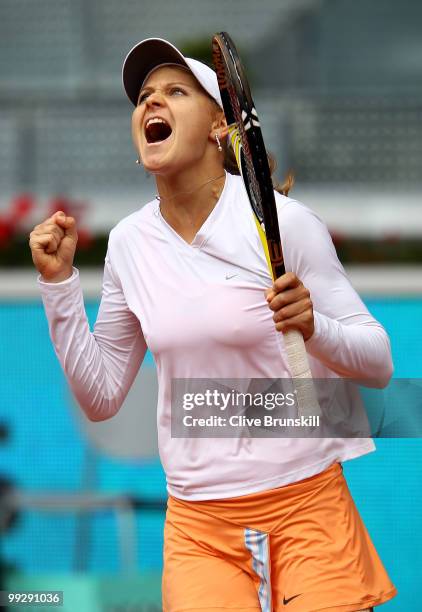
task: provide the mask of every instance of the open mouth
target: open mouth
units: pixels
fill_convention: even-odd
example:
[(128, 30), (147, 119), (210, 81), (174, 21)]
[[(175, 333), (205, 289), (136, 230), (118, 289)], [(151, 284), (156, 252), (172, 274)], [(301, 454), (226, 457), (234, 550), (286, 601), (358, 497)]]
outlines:
[(145, 127), (145, 135), (146, 139), (149, 144), (158, 143), (163, 141), (167, 139), (172, 133), (172, 129), (166, 121), (160, 118), (153, 118), (149, 119)]

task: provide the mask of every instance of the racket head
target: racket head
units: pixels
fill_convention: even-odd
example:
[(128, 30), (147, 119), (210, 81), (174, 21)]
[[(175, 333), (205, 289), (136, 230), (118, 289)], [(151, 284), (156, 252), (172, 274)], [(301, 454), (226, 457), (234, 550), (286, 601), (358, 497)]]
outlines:
[(235, 45), (227, 32), (221, 32), (213, 36), (212, 43), (212, 53), (224, 109), (229, 128), (229, 135), (239, 168), (257, 222), (258, 230), (261, 226), (260, 235), (268, 256), (270, 269), (274, 278), (284, 273), (284, 268), (276, 206), (268, 159), (258, 116), (247, 77)]

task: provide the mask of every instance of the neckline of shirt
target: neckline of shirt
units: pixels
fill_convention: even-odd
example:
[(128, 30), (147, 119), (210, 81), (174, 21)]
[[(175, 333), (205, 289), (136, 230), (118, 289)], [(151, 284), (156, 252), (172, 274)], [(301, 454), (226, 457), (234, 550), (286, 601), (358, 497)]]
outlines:
[(209, 237), (212, 229), (216, 222), (223, 212), (224, 208), (223, 203), (226, 198), (227, 193), (229, 189), (230, 175), (226, 170), (225, 172), (225, 180), (223, 188), (219, 197), (214, 207), (198, 231), (191, 243), (189, 243), (180, 236), (167, 222), (161, 213), (159, 200), (156, 202), (155, 209), (155, 214), (160, 220), (171, 236), (175, 237), (179, 243), (189, 250), (201, 248)]

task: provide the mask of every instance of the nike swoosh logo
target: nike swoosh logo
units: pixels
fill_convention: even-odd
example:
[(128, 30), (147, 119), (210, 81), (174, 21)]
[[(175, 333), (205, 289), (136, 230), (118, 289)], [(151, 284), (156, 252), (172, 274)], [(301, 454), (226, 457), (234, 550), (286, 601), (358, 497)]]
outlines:
[(226, 274), (226, 280), (229, 280), (237, 276), (238, 275), (236, 272), (235, 274), (231, 274), (233, 275)]
[(286, 599), (287, 598), (283, 597), (283, 605), (286, 605), (294, 599), (301, 595), (302, 594), (298, 594)]

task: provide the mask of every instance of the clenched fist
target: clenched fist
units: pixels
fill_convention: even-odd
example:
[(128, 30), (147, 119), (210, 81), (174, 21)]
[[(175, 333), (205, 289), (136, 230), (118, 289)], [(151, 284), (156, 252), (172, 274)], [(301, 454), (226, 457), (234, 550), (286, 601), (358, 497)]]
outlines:
[(66, 216), (62, 211), (58, 211), (53, 215), (42, 223), (36, 226), (30, 234), (29, 244), (31, 249), (33, 262), (36, 268), (40, 273), (45, 281), (50, 282), (60, 282), (67, 279), (72, 275), (72, 267), (78, 238), (76, 228), (75, 218)]

